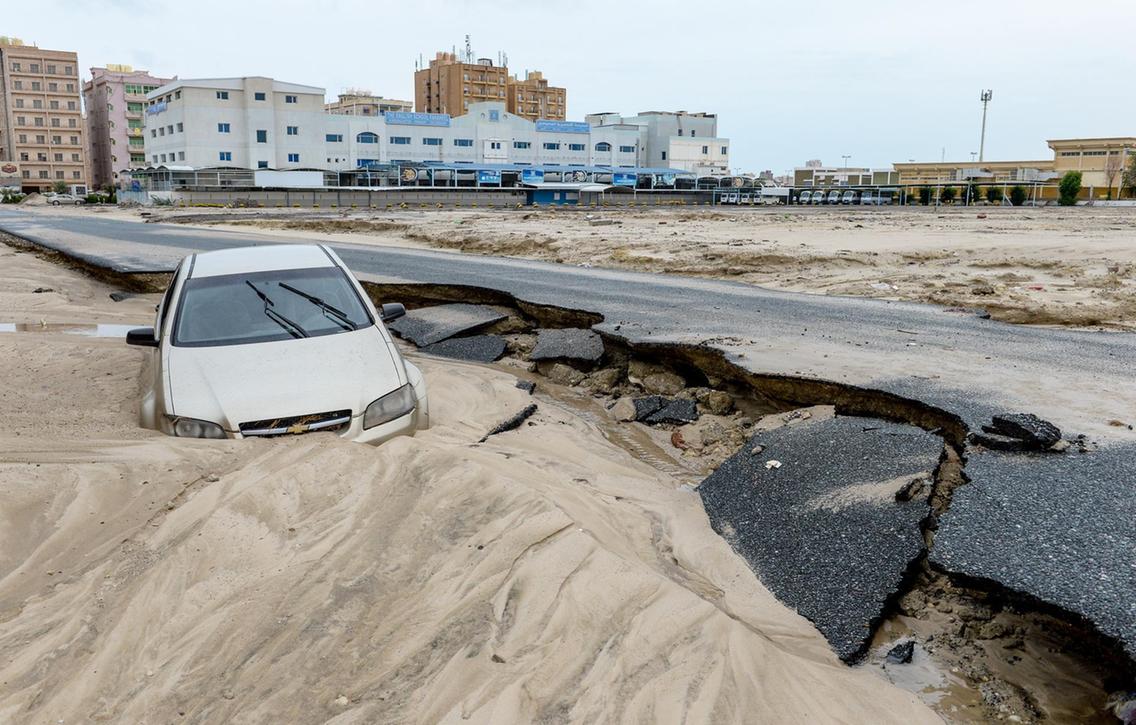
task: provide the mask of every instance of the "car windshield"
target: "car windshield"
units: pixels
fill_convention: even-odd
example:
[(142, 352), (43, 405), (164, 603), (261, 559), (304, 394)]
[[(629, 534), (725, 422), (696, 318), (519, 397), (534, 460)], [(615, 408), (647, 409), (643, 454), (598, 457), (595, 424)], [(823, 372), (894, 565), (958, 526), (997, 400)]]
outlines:
[(351, 331), (372, 325), (373, 321), (352, 284), (338, 267), (247, 273), (190, 279), (186, 283), (175, 321), (173, 340), (175, 346), (198, 347), (256, 343), (327, 335)]

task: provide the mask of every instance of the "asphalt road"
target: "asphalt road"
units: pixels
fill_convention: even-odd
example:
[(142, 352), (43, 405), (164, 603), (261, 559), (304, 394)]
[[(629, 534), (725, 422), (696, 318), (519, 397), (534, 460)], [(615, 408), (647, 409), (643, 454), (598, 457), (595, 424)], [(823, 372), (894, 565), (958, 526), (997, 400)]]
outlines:
[[(1032, 487), (1018, 491), (1015, 483), (1048, 469), (1029, 457), (1016, 457), (983, 467), (971, 486), (1007, 497), (1007, 504), (994, 510), (970, 505), (948, 513), (949, 530), (998, 535), (999, 559), (1010, 562), (1015, 576), (1002, 578), (1017, 589), (1089, 617), (1120, 624), (1106, 627), (1136, 653), (1136, 626), (1128, 603), (1136, 599), (1136, 540), (1132, 525), (1132, 492), (1136, 485), (1136, 433), (1109, 421), (1136, 422), (1136, 335), (1016, 326), (918, 304), (777, 292), (743, 284), (403, 248), (332, 244), (351, 269), (364, 278), (387, 281), (467, 285), (501, 290), (527, 301), (598, 312), (605, 318), (597, 327), (637, 342), (706, 342), (725, 351), (731, 360), (754, 372), (833, 381), (904, 396), (950, 412), (975, 429), (997, 411), (1031, 411), (1058, 424), (1067, 435), (1084, 433), (1107, 449), (1106, 455), (1070, 454), (1060, 468), (1068, 483), (1060, 495), (1048, 496)], [(167, 271), (189, 252), (286, 241), (272, 235), (111, 220), (90, 211), (58, 213), (4, 208), (0, 213), (0, 229), (99, 265), (126, 272)], [(948, 536), (936, 546), (935, 559), (947, 565), (957, 561), (975, 570), (975, 547), (962, 536)], [(1095, 538), (1069, 534), (1066, 522), (1083, 516), (1095, 521)], [(1119, 506), (1114, 492), (1094, 484), (1102, 477), (1120, 483), (1128, 505)], [(1120, 586), (1099, 586), (1123, 572)], [(1060, 589), (1049, 585), (1055, 577), (1063, 581)]]

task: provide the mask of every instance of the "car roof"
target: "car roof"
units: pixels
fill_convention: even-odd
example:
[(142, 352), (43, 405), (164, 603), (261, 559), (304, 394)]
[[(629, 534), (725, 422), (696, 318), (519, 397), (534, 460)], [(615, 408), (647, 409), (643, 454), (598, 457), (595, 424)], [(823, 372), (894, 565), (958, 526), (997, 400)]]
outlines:
[(324, 268), (336, 266), (328, 252), (318, 245), (283, 244), (281, 245), (265, 245), (221, 250), (195, 254), (191, 263), (190, 277), (195, 278), (233, 274), (291, 269)]

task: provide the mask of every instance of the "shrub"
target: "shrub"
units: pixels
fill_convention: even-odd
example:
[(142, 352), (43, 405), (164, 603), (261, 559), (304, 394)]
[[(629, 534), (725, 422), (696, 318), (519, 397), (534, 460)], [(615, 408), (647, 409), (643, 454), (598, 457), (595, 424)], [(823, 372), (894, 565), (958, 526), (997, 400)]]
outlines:
[(56, 180), (52, 185), (52, 190), (57, 193), (60, 194), (66, 193), (68, 189), (67, 183), (62, 180)]
[(1082, 186), (1082, 173), (1078, 171), (1069, 171), (1064, 174), (1059, 183), (1059, 204), (1063, 206), (1071, 206), (1075, 205)]
[(929, 187), (920, 187), (918, 194), (919, 202), (923, 205), (929, 205), (931, 200), (932, 192)]
[(957, 191), (953, 186), (944, 187), (941, 192), (940, 198), (943, 203), (952, 203), (957, 195)]
[(988, 202), (994, 203), (1002, 200), (1002, 191), (998, 187), (992, 186), (988, 186), (985, 190), (985, 197)]
[(1027, 197), (1026, 193), (1023, 187), (1019, 185), (1016, 185), (1011, 188), (1009, 195), (1011, 204), (1014, 206), (1019, 206), (1023, 205)]

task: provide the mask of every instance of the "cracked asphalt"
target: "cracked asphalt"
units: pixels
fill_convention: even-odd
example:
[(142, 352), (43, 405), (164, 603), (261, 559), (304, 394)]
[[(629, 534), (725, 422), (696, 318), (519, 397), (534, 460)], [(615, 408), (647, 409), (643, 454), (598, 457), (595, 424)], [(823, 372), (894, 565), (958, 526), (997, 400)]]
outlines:
[[(988, 454), (972, 455), (965, 472), (978, 484), (959, 487), (931, 556), (945, 568), (1001, 581), (1014, 589), (1086, 616), (1134, 652), (1136, 584), (1131, 575), (1136, 554), (1132, 539), (1132, 492), (1136, 486), (1136, 433), (1109, 421), (1136, 422), (1136, 387), (1132, 373), (1136, 352), (1136, 334), (1015, 326), (922, 304), (781, 292), (725, 281), (647, 274), (416, 249), (332, 243), (353, 272), (371, 281), (467, 285), (499, 290), (530, 302), (593, 311), (605, 318), (596, 328), (638, 342), (696, 344), (708, 341), (734, 363), (752, 372), (834, 382), (899, 395), (941, 409), (976, 430), (996, 412), (1032, 412), (1055, 423), (1069, 436), (1084, 433), (1101, 447), (1093, 453), (995, 459)], [(188, 252), (295, 241), (258, 232), (236, 232), (100, 218), (97, 213), (65, 214), (4, 208), (0, 213), (0, 229), (119, 273), (168, 271)], [(1091, 536), (1066, 523), (1070, 521), (1092, 521)], [(1006, 504), (991, 506), (982, 496), (995, 496)], [(1052, 476), (1059, 470), (1060, 485), (1043, 485)]]

